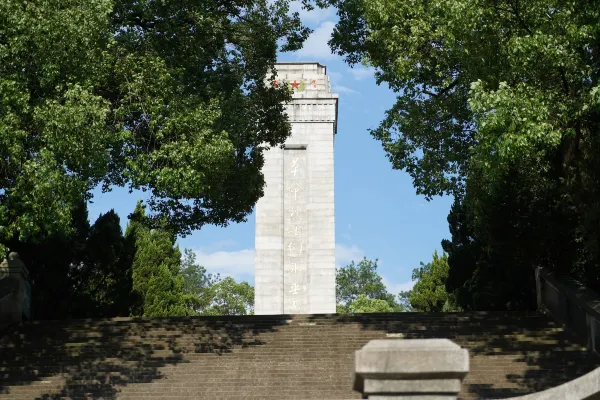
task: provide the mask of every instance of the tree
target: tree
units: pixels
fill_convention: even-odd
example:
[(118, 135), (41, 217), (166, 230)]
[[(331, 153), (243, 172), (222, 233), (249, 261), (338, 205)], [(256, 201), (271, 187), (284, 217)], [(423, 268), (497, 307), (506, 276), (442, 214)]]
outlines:
[(441, 258), (435, 250), (433, 256), (433, 260), (429, 263), (425, 264), (421, 261), (421, 267), (413, 270), (412, 280), (416, 282), (413, 288), (408, 295), (412, 311), (428, 312), (459, 311), (459, 308), (455, 304), (455, 299), (446, 292), (446, 282), (448, 278), (449, 269), (448, 260), (448, 255), (443, 252)]
[(254, 312), (254, 287), (245, 282), (237, 283), (232, 277), (227, 277), (212, 285), (209, 292), (211, 293), (210, 306), (201, 312), (202, 315), (252, 315)]
[(184, 281), (184, 292), (188, 299), (193, 299), (188, 306), (196, 315), (246, 315), (253, 314), (254, 304), (254, 288), (246, 282), (237, 283), (233, 278), (229, 277), (222, 279), (219, 274), (215, 275), (208, 273), (206, 269), (197, 263), (195, 254), (191, 249), (186, 249), (181, 263), (181, 267), (180, 271)]
[(397, 295), (398, 299), (398, 302), (403, 311), (407, 312), (411, 312), (415, 311), (412, 306), (410, 301), (410, 297), (412, 290), (407, 290), (409, 291), (402, 291)]
[(144, 206), (140, 201), (130, 216), (125, 236), (121, 230), (119, 217), (113, 210), (101, 215), (90, 227), (86, 203), (82, 201), (71, 219), (78, 235), (67, 236), (60, 234), (48, 235), (45, 240), (22, 242), (14, 237), (14, 245), (20, 252), (28, 268), (33, 285), (32, 295), (33, 315), (35, 319), (102, 318), (124, 316), (152, 316), (223, 315), (252, 313), (254, 290), (245, 281), (239, 284), (229, 278), (223, 280), (208, 273), (205, 268), (197, 264), (194, 252), (185, 248), (183, 259), (175, 241), (175, 235), (165, 229), (150, 228)]
[(348, 307), (348, 311), (351, 313), (378, 313), (393, 312), (395, 311), (386, 300), (375, 299), (371, 298), (367, 298), (364, 294), (360, 294), (355, 301), (351, 302)]
[(317, 2), (338, 7), (339, 20), (329, 45), (351, 65), (362, 62), (375, 68), (378, 82), (385, 82), (400, 95), (381, 126), (372, 132), (382, 143), (395, 168), (407, 170), (414, 179), (418, 192), (430, 196), (446, 193), (461, 194), (473, 158), (491, 174), (496, 174), (511, 161), (526, 157), (545, 165), (544, 155), (556, 149), (562, 142), (583, 139), (598, 112), (598, 48), (594, 33), (599, 24), (597, 2), (568, 3), (552, 0), (509, 1), (473, 3), (468, 0), (397, 2), (353, 0), (349, 1), (331, 0)]
[(207, 272), (207, 270), (196, 262), (196, 254), (190, 249), (185, 249), (183, 258), (181, 264), (181, 273), (184, 279), (184, 294), (193, 296), (195, 302), (189, 306), (198, 314), (202, 313), (205, 309), (209, 308), (215, 294), (212, 289), (214, 285), (221, 281), (219, 273), (215, 276)]
[(394, 168), (405, 170), (412, 176), (417, 192), (429, 198), (444, 194), (454, 195), (458, 205), (450, 216), (458, 225), (453, 227), (456, 236), (444, 243), (449, 255), (449, 282), (461, 304), (472, 309), (525, 309), (535, 307), (534, 266), (544, 266), (566, 275), (570, 275), (600, 291), (600, 123), (599, 47), (596, 33), (600, 27), (600, 3), (592, 0), (574, 3), (551, 0), (474, 2), (468, 0), (393, 2), (378, 0), (317, 0), (316, 4), (337, 6), (339, 19), (330, 42), (331, 48), (352, 66), (361, 63), (374, 68), (378, 83), (386, 83), (399, 95), (380, 126), (370, 132), (382, 145)]
[(357, 264), (353, 261), (345, 267), (336, 269), (336, 313), (343, 313), (352, 312), (353, 307), (356, 309), (389, 309), (382, 305), (381, 301), (385, 302), (391, 310), (401, 311), (400, 306), (396, 302), (393, 295), (388, 293), (380, 275), (377, 273), (377, 260), (371, 261), (365, 257)]
[[(469, 180), (467, 193), (464, 199), (455, 202), (448, 218), (452, 238), (442, 242), (442, 246), (449, 255), (450, 270), (446, 287), (450, 293), (454, 293), (460, 306), (472, 310), (532, 310), (537, 307), (536, 300), (534, 266), (544, 266), (564, 275), (575, 274), (577, 264), (584, 260), (577, 219), (573, 212), (560, 205), (567, 198), (560, 195), (562, 189), (547, 179), (534, 179), (534, 175), (516, 168), (501, 182), (487, 186), (482, 185), (480, 179), (486, 178), (475, 175)], [(585, 268), (589, 271), (595, 269), (592, 265)]]
[(99, 216), (91, 228), (85, 244), (85, 251), (84, 256), (79, 263), (72, 266), (71, 271), (71, 277), (74, 282), (73, 293), (75, 298), (71, 311), (72, 315), (80, 318), (87, 317), (103, 318), (121, 316), (129, 316), (132, 303), (132, 263), (135, 252), (135, 244), (131, 237), (125, 239), (120, 224), (120, 219), (113, 209), (106, 213)]
[(70, 234), (60, 233), (46, 234), (43, 241), (32, 240), (22, 241), (15, 236), (9, 245), (19, 252), (28, 269), (32, 288), (32, 297), (33, 319), (91, 318), (129, 316), (132, 301), (131, 294), (131, 266), (135, 249), (134, 244), (123, 236), (118, 215), (112, 210), (99, 216), (94, 223), (90, 225), (86, 203), (81, 201), (70, 217), (75, 231)]
[(194, 302), (196, 297), (191, 293), (185, 293), (184, 276), (180, 273), (181, 253), (176, 243), (176, 236), (167, 229), (153, 229), (149, 227), (142, 202), (138, 202), (137, 206), (130, 219), (130, 223), (126, 232), (126, 237), (131, 237), (135, 239), (136, 250), (132, 268), (132, 290), (137, 299), (132, 309), (132, 314), (146, 317), (165, 316), (186, 316), (194, 313), (189, 304)]
[(73, 314), (72, 307), (77, 304), (74, 288), (78, 282), (76, 270), (86, 259), (86, 245), (91, 227), (88, 218), (88, 213), (86, 203), (82, 201), (70, 213), (71, 221), (73, 228), (70, 233), (52, 233), (45, 232), (46, 239), (44, 241), (22, 240), (16, 234), (6, 243), (8, 247), (19, 253), (29, 272), (29, 277), (32, 287), (32, 310), (33, 318), (40, 319), (60, 319)]
[(283, 103), (291, 98), (288, 89), (265, 84), (276, 60), (277, 51), (298, 50), (310, 31), (301, 25), (298, 14), (288, 17), (288, 0), (142, 1), (120, 0), (99, 0), (82, 6), (79, 0), (50, 0), (24, 3), (20, 0), (7, 0), (0, 4), (0, 180), (0, 253), (12, 249), (6, 244), (16, 235), (21, 242), (58, 233), (71, 234), (71, 213), (81, 199), (88, 200), (92, 189), (100, 184), (105, 192), (115, 185), (151, 192), (149, 221), (158, 224), (166, 223), (177, 233), (186, 234), (207, 224), (227, 225), (231, 221), (243, 221), (261, 195), (264, 181), (261, 171), (264, 149), (281, 144), (291, 134)]

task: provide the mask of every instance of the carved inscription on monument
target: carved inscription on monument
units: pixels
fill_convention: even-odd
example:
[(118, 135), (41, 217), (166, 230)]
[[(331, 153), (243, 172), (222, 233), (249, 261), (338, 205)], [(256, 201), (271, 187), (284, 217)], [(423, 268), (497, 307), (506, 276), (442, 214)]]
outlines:
[(306, 150), (302, 149), (285, 149), (284, 154), (284, 235), (284, 313), (296, 314), (303, 313), (308, 309), (307, 298), (307, 208), (308, 188)]

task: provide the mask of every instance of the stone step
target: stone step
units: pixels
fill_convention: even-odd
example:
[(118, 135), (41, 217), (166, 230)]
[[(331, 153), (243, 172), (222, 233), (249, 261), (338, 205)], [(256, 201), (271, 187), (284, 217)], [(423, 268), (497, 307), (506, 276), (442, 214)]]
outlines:
[[(442, 337), (457, 341), (474, 342), (488, 341), (483, 335), (473, 334), (460, 334), (437, 332), (385, 332), (372, 332), (354, 335), (323, 335), (311, 336), (293, 335), (277, 337), (273, 336), (236, 337), (218, 336), (210, 338), (199, 336), (176, 336), (170, 338), (160, 337), (149, 338), (135, 337), (123, 337), (120, 341), (116, 338), (49, 338), (45, 340), (38, 340), (18, 339), (6, 342), (0, 345), (3, 349), (26, 347), (33, 348), (39, 347), (46, 348), (54, 346), (62, 346), (68, 344), (68, 347), (84, 346), (88, 344), (103, 346), (119, 345), (120, 348), (132, 345), (170, 346), (202, 343), (239, 345), (250, 346), (268, 343), (274, 344), (279, 343), (292, 344), (311, 344), (326, 343), (342, 345), (347, 341), (367, 341), (376, 338), (400, 339), (421, 338), (437, 338)], [(506, 333), (501, 337), (507, 340), (534, 341), (550, 340), (555, 341), (581, 341), (575, 337), (555, 332), (539, 333), (529, 335), (525, 333), (519, 332), (517, 333)]]
[(517, 393), (528, 393), (557, 385), (581, 375), (599, 365), (598, 359), (591, 359), (580, 342), (542, 315), (520, 312), (516, 313), (479, 313), (433, 314), (413, 313), (349, 316), (267, 316), (167, 318), (149, 319), (131, 318), (67, 321), (40, 321), (21, 324), (0, 340), (0, 398), (10, 400), (39, 398), (176, 399), (359, 399), (360, 394), (352, 392), (354, 353), (372, 339), (383, 338), (398, 340), (413, 338), (447, 337), (470, 351), (471, 372), (465, 380), (460, 399), (508, 397)]
[[(372, 331), (373, 327), (367, 329), (357, 324), (343, 324), (345, 325), (307, 325), (287, 326), (271, 330), (250, 329), (242, 330), (232, 330), (200, 328), (190, 327), (186, 329), (173, 328), (169, 329), (164, 328), (156, 329), (116, 329), (106, 330), (98, 329), (90, 330), (91, 328), (78, 330), (70, 329), (45, 329), (43, 338), (68, 337), (119, 337), (123, 336), (148, 337), (167, 337), (185, 335), (204, 335), (208, 336), (221, 335), (237, 336), (246, 335), (293, 335), (297, 334), (308, 335), (319, 335), (324, 333), (339, 334), (344, 334), (348, 332), (358, 333)], [(489, 326), (481, 325), (440, 325), (408, 324), (387, 324), (383, 326), (377, 326), (375, 330), (392, 330), (438, 332), (470, 332), (474, 334), (489, 331)], [(542, 324), (524, 324), (519, 326), (498, 325), (494, 327), (500, 332), (519, 332), (562, 331), (560, 327)], [(36, 330), (29, 328), (7, 335), (6, 338), (22, 338), (36, 333)], [(340, 333), (341, 326), (346, 330)]]

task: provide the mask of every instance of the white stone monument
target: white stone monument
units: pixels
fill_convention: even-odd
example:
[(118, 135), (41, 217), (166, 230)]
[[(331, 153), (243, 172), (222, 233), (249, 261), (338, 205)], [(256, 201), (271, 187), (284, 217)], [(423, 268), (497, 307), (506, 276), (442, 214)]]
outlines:
[(263, 171), (266, 183), (263, 196), (258, 202), (256, 208), (255, 264), (255, 315), (335, 313), (335, 233), (334, 210), (334, 138), (337, 128), (338, 95), (331, 93), (331, 87), (325, 66), (315, 63), (280, 63), (276, 65), (277, 75), (276, 85), (289, 85), (293, 90), (293, 100), (286, 107), (292, 128), (292, 135), (285, 143), (284, 148), (276, 147), (266, 152)]

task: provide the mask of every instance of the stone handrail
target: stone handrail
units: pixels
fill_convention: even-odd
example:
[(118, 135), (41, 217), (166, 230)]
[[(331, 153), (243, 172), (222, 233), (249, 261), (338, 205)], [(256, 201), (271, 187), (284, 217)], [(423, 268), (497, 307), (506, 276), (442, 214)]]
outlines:
[(600, 368), (598, 368), (585, 375), (556, 387), (544, 391), (522, 396), (510, 398), (512, 400), (592, 400), (596, 400), (600, 399)]
[(592, 352), (600, 353), (600, 295), (573, 281), (569, 282), (557, 279), (554, 274), (542, 268), (536, 268), (536, 276), (537, 298), (538, 310), (546, 312), (557, 321), (575, 333), (587, 342), (588, 349)]
[[(355, 353), (355, 371), (354, 390), (362, 393), (362, 398), (370, 400), (432, 400), (436, 399), (455, 400), (461, 390), (462, 381), (469, 371), (469, 352), (447, 339), (419, 339), (397, 340), (387, 340), (372, 340)], [(511, 398), (515, 400), (600, 400), (600, 367), (588, 374), (559, 386), (537, 393)]]

